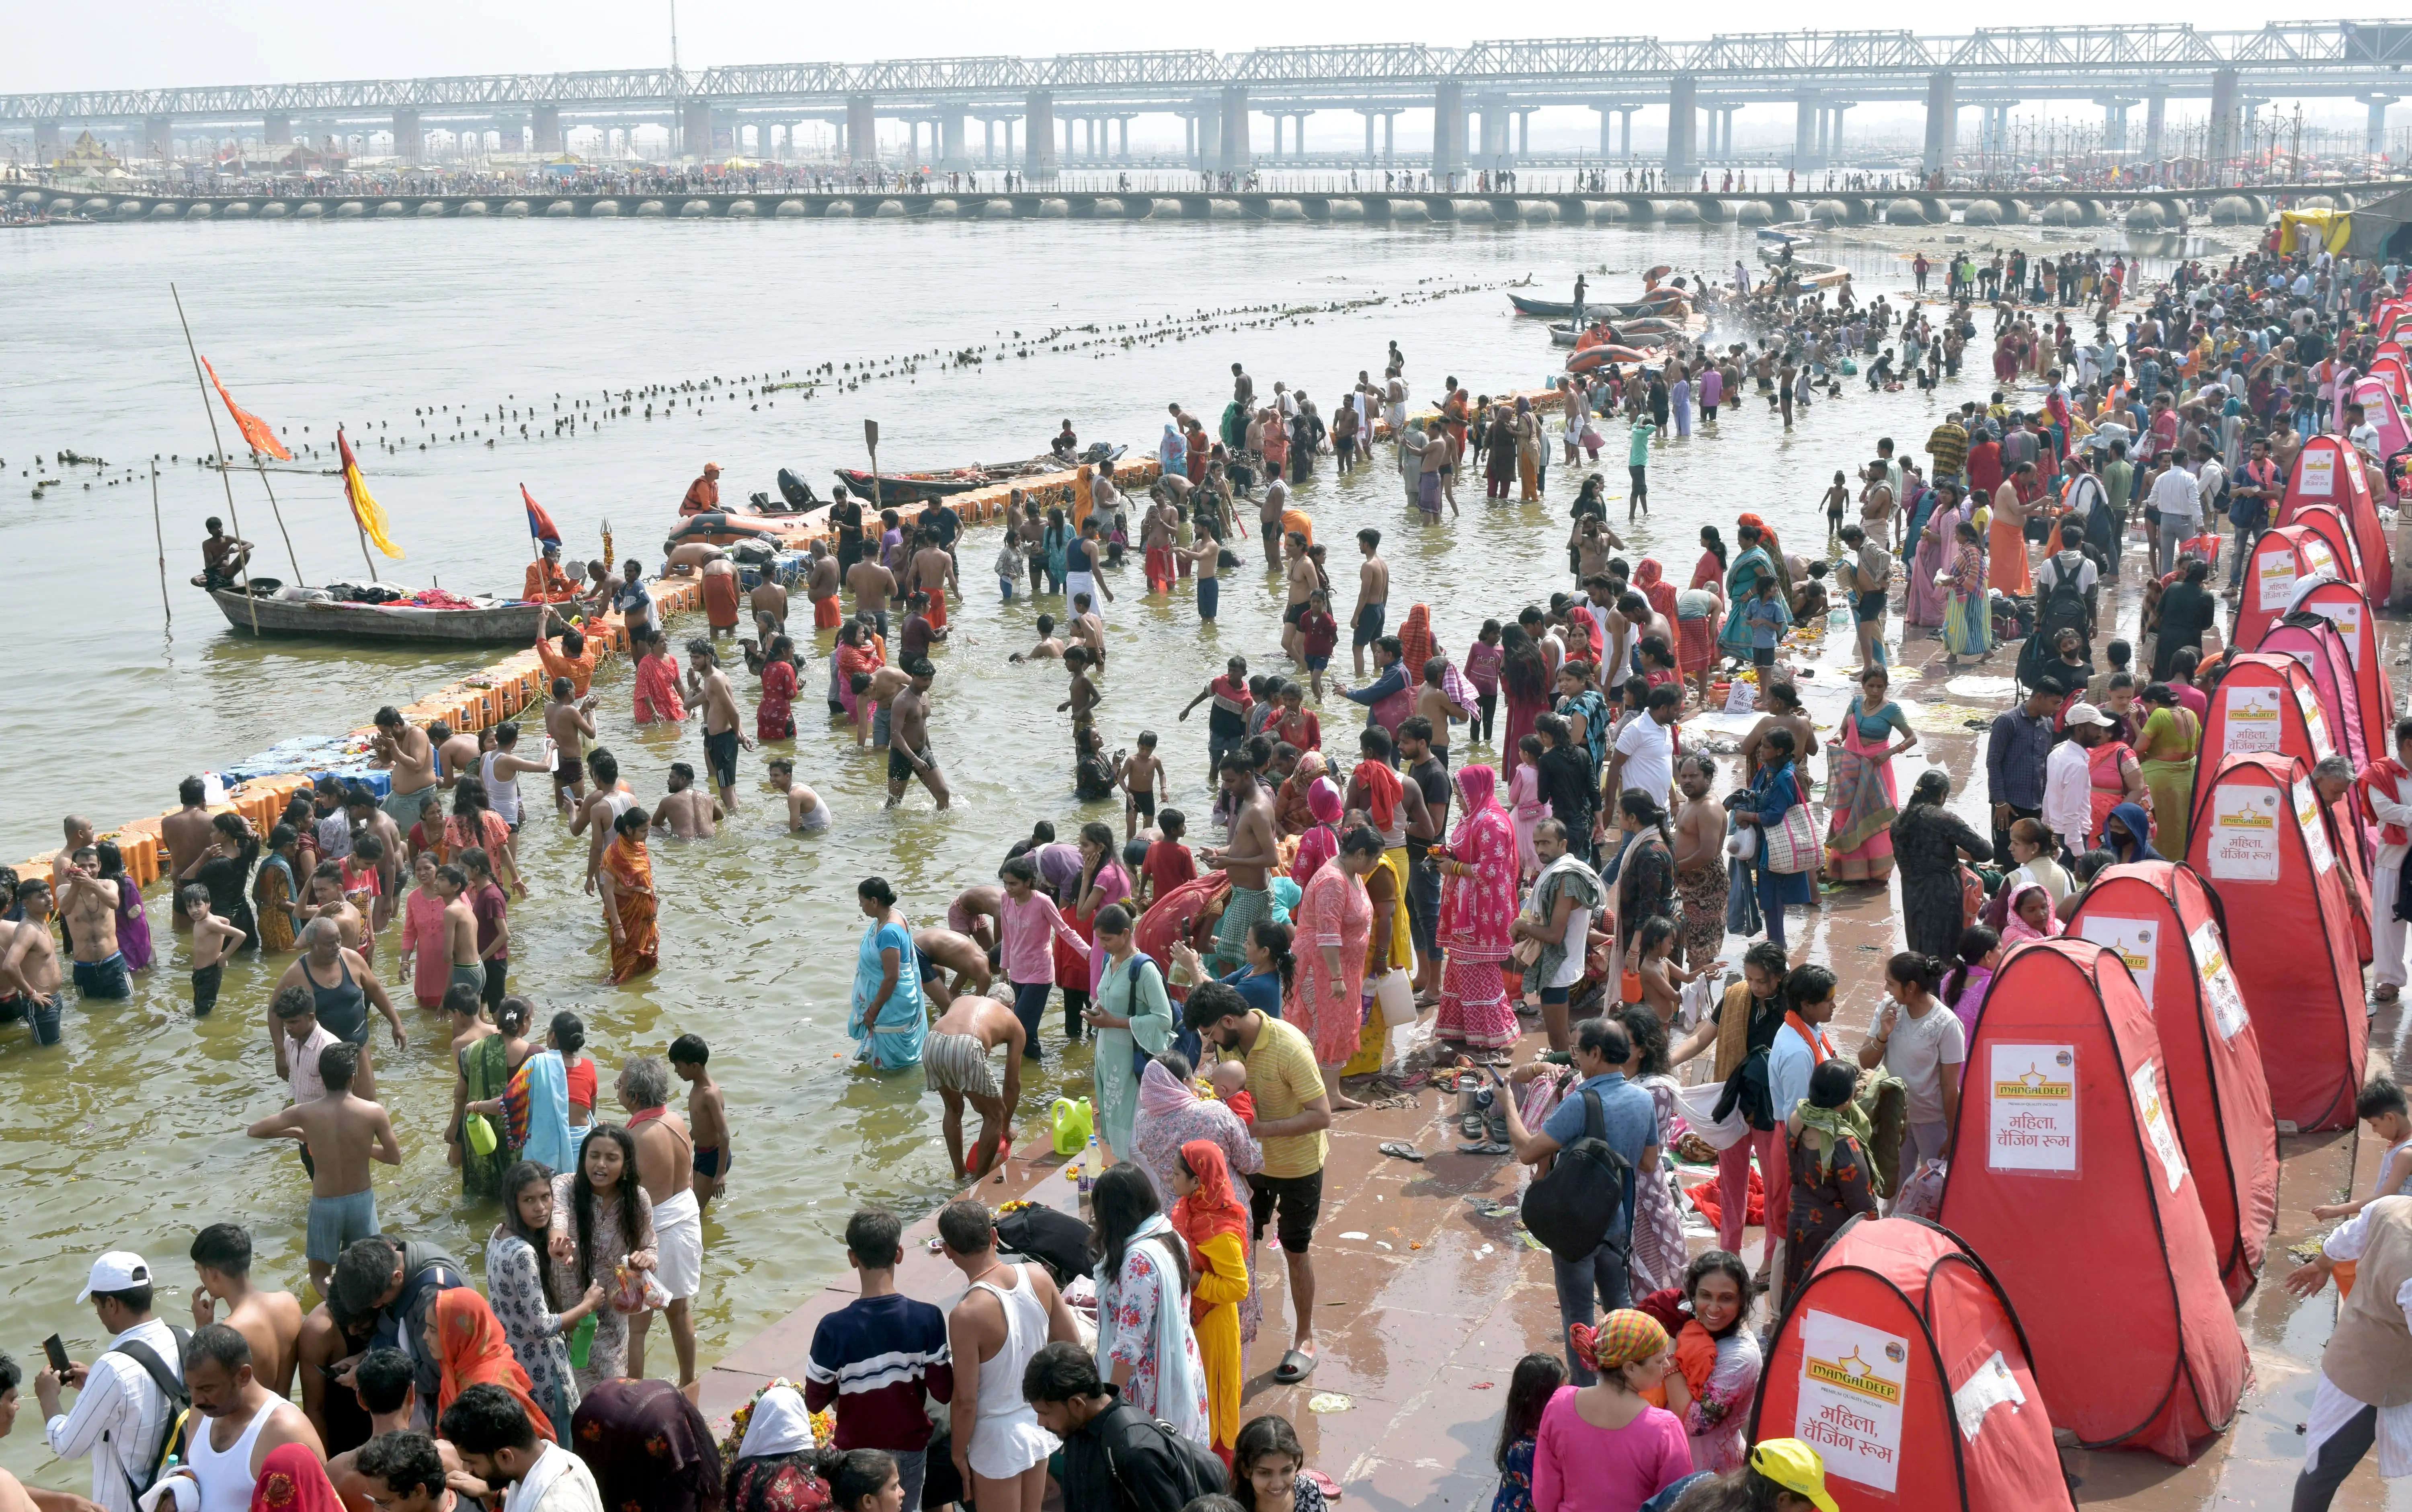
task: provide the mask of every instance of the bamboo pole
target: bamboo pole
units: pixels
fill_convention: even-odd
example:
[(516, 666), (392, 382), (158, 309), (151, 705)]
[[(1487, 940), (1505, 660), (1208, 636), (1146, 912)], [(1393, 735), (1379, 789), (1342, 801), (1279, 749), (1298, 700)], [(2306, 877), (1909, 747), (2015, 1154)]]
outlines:
[(282, 537), (287, 549), (289, 561), (292, 565), (296, 584), (302, 583), (303, 575), (298, 564), (298, 558), (281, 515), (281, 508), (276, 500), (259, 452), (255, 448), (252, 452), (255, 467), (269, 500)]
[[(223, 463), (225, 459), (206, 381), (176, 286), (171, 282), (170, 288), (193, 364), (197, 383), (213, 436), (213, 449), (221, 464), (218, 468), (228, 506), (228, 513), (239, 539), (243, 535), (231, 489), (230, 478)], [(246, 550), (240, 571), (253, 632), (256, 638), (259, 635), (256, 600), (251, 593), (248, 576), (248, 554)]]
[(172, 627), (172, 606), (169, 598), (164, 546), (164, 533), (161, 521), (158, 488), (158, 469), (154, 459), (151, 466), (151, 481), (154, 506), (154, 532), (163, 603), (163, 613), (169, 627)]

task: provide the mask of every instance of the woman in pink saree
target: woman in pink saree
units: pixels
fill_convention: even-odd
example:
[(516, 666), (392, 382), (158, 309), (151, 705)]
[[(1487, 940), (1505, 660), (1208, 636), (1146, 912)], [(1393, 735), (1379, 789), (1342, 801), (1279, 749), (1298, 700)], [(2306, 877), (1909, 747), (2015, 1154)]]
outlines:
[(1339, 825), (1345, 815), (1342, 793), (1327, 777), (1317, 776), (1309, 786), (1307, 801), (1314, 823), (1301, 834), (1295, 858), (1287, 875), (1305, 888), (1324, 864), (1339, 852)]
[(1455, 777), (1463, 814), (1439, 861), (1443, 878), (1439, 922), (1440, 942), (1446, 956), (1435, 1030), (1437, 1035), (1481, 1050), (1511, 1048), (1521, 1033), (1506, 991), (1500, 963), (1509, 957), (1511, 925), (1517, 911), (1519, 871), (1515, 825), (1497, 799), (1497, 772), (1488, 765), (1463, 768)]

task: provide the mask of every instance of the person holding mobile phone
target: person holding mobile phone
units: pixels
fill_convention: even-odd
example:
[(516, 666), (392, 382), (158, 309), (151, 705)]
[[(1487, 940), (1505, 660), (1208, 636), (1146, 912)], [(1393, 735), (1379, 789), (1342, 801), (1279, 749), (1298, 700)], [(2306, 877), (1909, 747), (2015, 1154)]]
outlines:
[[(23, 1512), (28, 1505), (41, 1512), (101, 1512), (94, 1502), (77, 1494), (24, 1486), (6, 1471), (0, 1469), (0, 1508), (9, 1512)], [(0, 1439), (11, 1432), (21, 1405), (21, 1367), (13, 1358), (0, 1353)], [(54, 1373), (63, 1373), (70, 1365), (61, 1336), (53, 1333), (42, 1345)]]

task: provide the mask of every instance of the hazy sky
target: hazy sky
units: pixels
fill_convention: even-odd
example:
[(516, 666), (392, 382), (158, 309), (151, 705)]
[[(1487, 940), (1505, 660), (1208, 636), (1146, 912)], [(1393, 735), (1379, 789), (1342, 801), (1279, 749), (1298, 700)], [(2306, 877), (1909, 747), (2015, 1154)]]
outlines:
[[(210, 84), (639, 66), (669, 61), (669, 0), (434, 0), (353, 8), (315, 0), (105, 0), (97, 11), (50, 3), (12, 7), (0, 51), (0, 92)], [(1258, 45), (1380, 41), (1412, 37), (1456, 46), (1471, 37), (1463, 7), (1412, 0), (1385, 7), (1302, 5), (1266, 8), (1065, 5), (1043, 33), (1026, 24), (1036, 12), (982, 0), (934, 0), (916, 6), (791, 5), (757, 0), (689, 0), (678, 7), (682, 62), (691, 66), (735, 63), (1208, 47), (1228, 53)], [(1650, 31), (1673, 40), (1730, 32), (1796, 30), (1805, 16), (1798, 5), (1744, 0), (1705, 10), (1653, 14), (1655, 22), (1577, 19), (1583, 13), (1525, 7), (1510, 21), (1515, 37)], [(1848, 12), (1849, 27), (1941, 30), (1934, 6), (1875, 0)], [(2234, 0), (2210, 0), (2185, 7), (2185, 18), (2205, 28), (2260, 26), (2269, 8)], [(2055, 0), (2042, 7), (2012, 7), (2019, 23), (2099, 17), (2098, 7)]]

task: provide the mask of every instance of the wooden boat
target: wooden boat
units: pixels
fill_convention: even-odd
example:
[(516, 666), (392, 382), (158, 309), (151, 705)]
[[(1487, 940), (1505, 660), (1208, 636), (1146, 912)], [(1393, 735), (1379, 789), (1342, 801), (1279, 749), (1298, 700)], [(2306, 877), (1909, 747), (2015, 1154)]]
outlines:
[[(877, 476), (878, 497), (881, 504), (928, 502), (1015, 479), (1067, 472), (1081, 464), (1104, 465), (1118, 460), (1126, 448), (1117, 446), (1101, 453), (1093, 448), (1069, 464), (1051, 453), (1020, 462), (949, 469), (892, 472), (883, 470)], [(868, 470), (836, 468), (836, 476), (853, 492), (868, 500), (873, 492), (874, 477)]]
[[(1582, 309), (1586, 316), (1596, 316), (1610, 318), (1638, 316), (1659, 313), (1669, 303), (1686, 302), (1685, 291), (1669, 287), (1653, 290), (1637, 301), (1586, 301)], [(1572, 302), (1534, 300), (1511, 292), (1508, 296), (1517, 311), (1522, 315), (1562, 320), (1570, 318), (1575, 312)]]
[(538, 618), (553, 606), (521, 601), (484, 609), (440, 609), (404, 605), (375, 605), (247, 596), (233, 589), (215, 589), (210, 594), (235, 632), (251, 634), (256, 620), (259, 635), (375, 642), (405, 641), (525, 645), (533, 643)]

